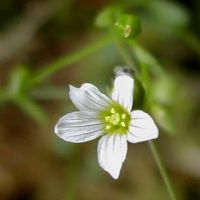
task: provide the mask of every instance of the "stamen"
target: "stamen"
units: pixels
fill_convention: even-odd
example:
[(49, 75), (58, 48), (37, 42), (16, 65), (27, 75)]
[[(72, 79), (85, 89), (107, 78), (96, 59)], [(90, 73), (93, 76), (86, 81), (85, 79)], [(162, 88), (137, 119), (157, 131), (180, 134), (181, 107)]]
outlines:
[(110, 120), (110, 116), (106, 116), (105, 119), (106, 123), (107, 122)]
[(122, 127), (126, 127), (125, 121), (124, 123), (122, 120), (121, 125)]
[(122, 134), (127, 134), (130, 121), (131, 118), (128, 112), (120, 105), (116, 103), (113, 103), (113, 105), (103, 112), (102, 111), (102, 115), (101, 115), (104, 122), (104, 130), (109, 134), (121, 133)]
[(125, 119), (126, 118), (126, 114), (124, 112), (122, 115), (122, 119)]
[(110, 122), (115, 125), (117, 125), (120, 120), (119, 115), (118, 113), (113, 114), (115, 115), (111, 115)]
[(106, 126), (106, 130), (110, 129), (111, 127), (112, 126), (108, 125)]
[(111, 111), (112, 112), (110, 113), (115, 114), (115, 110), (112, 106)]

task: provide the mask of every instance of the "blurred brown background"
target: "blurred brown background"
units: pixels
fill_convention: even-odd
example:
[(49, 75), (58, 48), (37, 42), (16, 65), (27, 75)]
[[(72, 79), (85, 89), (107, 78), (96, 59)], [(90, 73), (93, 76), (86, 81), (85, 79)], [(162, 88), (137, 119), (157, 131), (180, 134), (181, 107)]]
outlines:
[(18, 87), (22, 83), (27, 72), (30, 78), (34, 77), (37, 71), (61, 57), (80, 49), (95, 41), (99, 41), (107, 35), (106, 31), (95, 26), (95, 19), (99, 12), (109, 5), (126, 5), (128, 12), (139, 15), (142, 22), (142, 32), (137, 41), (158, 60), (168, 76), (161, 79), (153, 79), (152, 85), (156, 101), (152, 108), (152, 113), (160, 128), (160, 138), (156, 141), (160, 149), (162, 157), (173, 180), (177, 189), (180, 199), (189, 200), (200, 200), (200, 103), (200, 63), (200, 44), (198, 36), (200, 32), (200, 0), (184, 1), (129, 0), (125, 2), (119, 1), (71, 0), (46, 1), (20, 0), (0, 0), (0, 7), (0, 200), (90, 200), (164, 200), (169, 198), (152, 156), (146, 143), (130, 144), (127, 158), (124, 164), (119, 180), (115, 181), (99, 167), (96, 155), (97, 140), (82, 144), (71, 144), (58, 139), (54, 133), (54, 126), (59, 117), (75, 109), (68, 98), (67, 89), (69, 84), (79, 85), (85, 82), (90, 82), (96, 85), (105, 93), (113, 77), (113, 69), (117, 64), (125, 65), (114, 44), (109, 44), (88, 56), (57, 71), (32, 89), (26, 92), (27, 98), (18, 97)]

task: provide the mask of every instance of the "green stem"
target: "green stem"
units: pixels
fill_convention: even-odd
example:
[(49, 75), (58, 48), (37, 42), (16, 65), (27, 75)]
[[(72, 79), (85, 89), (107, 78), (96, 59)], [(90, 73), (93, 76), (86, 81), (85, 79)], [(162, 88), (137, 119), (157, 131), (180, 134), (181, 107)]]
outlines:
[(76, 62), (89, 55), (103, 47), (108, 44), (111, 40), (111, 38), (109, 37), (104, 37), (104, 38), (97, 41), (79, 50), (74, 52), (75, 53), (68, 54), (62, 57), (54, 62), (41, 67), (41, 68), (30, 82), (31, 83), (27, 86), (30, 87), (39, 83), (53, 74), (57, 71), (70, 65)]
[(119, 52), (126, 63), (129, 67), (133, 68), (136, 73), (137, 71), (137, 70), (133, 61), (132, 62), (132, 58), (130, 57), (128, 52), (126, 48), (123, 44), (122, 42), (117, 39), (115, 39), (115, 43), (117, 47)]
[(167, 190), (171, 199), (172, 200), (177, 200), (176, 193), (172, 183), (168, 174), (167, 173), (166, 169), (162, 160), (159, 152), (154, 142), (153, 141), (149, 141), (149, 146), (153, 155), (159, 170), (161, 174), (163, 180), (165, 184)]
[[(175, 191), (170, 180), (160, 156), (159, 152), (155, 145), (153, 141), (150, 141), (149, 144), (150, 144), (150, 148), (154, 157), (156, 161), (156, 163), (160, 172), (164, 182), (166, 186), (166, 188), (168, 192), (171, 199), (172, 200), (177, 200)], [(116, 34), (111, 30), (111, 32), (114, 37), (116, 45), (121, 55), (126, 63), (130, 66), (137, 72), (136, 66), (135, 63), (138, 64), (136, 61), (134, 63), (128, 51), (126, 51), (126, 49), (122, 42), (118, 38)]]
[(110, 26), (110, 31), (114, 42), (116, 46), (118, 51), (119, 51), (119, 53), (123, 59), (126, 63), (128, 67), (131, 67), (134, 71), (136, 75), (138, 72), (137, 67), (136, 69), (136, 65), (133, 61), (132, 57), (131, 57), (129, 52), (128, 50), (128, 46), (125, 45), (118, 36), (114, 30), (113, 23), (111, 23)]

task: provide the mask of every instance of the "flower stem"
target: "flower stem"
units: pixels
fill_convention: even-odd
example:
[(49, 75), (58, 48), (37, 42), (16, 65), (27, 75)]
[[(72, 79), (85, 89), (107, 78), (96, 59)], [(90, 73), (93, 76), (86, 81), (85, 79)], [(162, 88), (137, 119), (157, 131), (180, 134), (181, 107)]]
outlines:
[(126, 63), (128, 67), (131, 67), (134, 71), (135, 74), (139, 73), (138, 72), (138, 68), (137, 70), (136, 65), (130, 54), (128, 50), (128, 46), (126, 46), (116, 34), (113, 27), (113, 25), (111, 22), (110, 27), (110, 32), (112, 36), (113, 40), (113, 41), (115, 44), (119, 53), (123, 59)]
[(149, 146), (153, 155), (159, 170), (161, 174), (163, 180), (165, 184), (167, 190), (171, 199), (172, 200), (177, 200), (176, 193), (172, 183), (168, 174), (167, 173), (166, 169), (162, 160), (159, 152), (154, 142), (153, 141), (149, 141)]
[[(172, 200), (177, 200), (176, 193), (169, 176), (167, 173), (165, 166), (164, 168), (164, 163), (162, 162), (161, 157), (159, 151), (156, 146), (154, 142), (153, 141), (149, 141), (149, 145), (152, 153), (154, 157), (159, 170), (166, 187), (167, 190), (171, 199)], [(111, 31), (112, 35), (114, 36), (114, 40), (117, 47), (119, 51), (119, 52), (126, 63), (128, 65), (134, 69), (136, 73), (137, 75), (138, 73), (138, 69), (137, 71), (136, 65), (138, 65), (136, 57), (134, 60), (133, 60), (129, 53), (122, 42), (121, 41), (115, 34), (115, 33)], [(137, 78), (139, 78), (138, 76)]]
[(57, 71), (63, 68), (65, 68), (71, 64), (72, 64), (89, 55), (103, 47), (108, 44), (111, 40), (111, 38), (109, 37), (104, 37), (103, 39), (97, 40), (93, 43), (73, 53), (65, 55), (62, 57), (51, 63), (41, 67), (41, 70), (38, 71), (32, 80), (30, 80), (30, 85), (29, 83), (28, 87), (31, 87), (41, 82), (53, 74)]

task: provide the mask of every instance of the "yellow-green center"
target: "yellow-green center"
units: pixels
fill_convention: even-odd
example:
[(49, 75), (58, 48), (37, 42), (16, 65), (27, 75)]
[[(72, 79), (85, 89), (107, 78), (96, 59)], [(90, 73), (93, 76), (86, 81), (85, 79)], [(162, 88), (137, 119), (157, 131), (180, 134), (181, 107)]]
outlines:
[(102, 119), (105, 125), (105, 131), (110, 134), (125, 134), (127, 133), (131, 117), (127, 110), (120, 105), (116, 103), (113, 103), (110, 107), (103, 111), (102, 111), (101, 115), (101, 119)]

